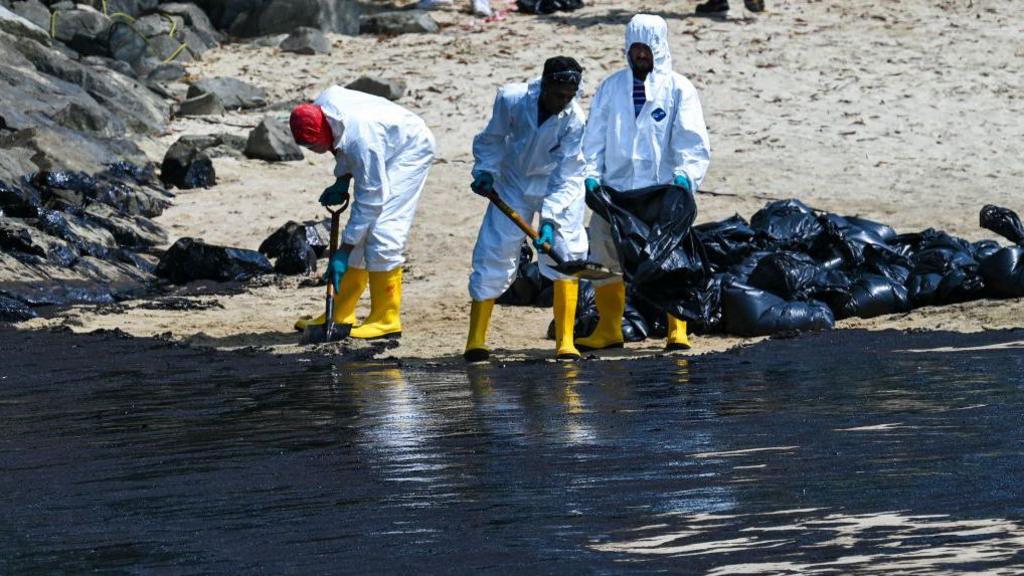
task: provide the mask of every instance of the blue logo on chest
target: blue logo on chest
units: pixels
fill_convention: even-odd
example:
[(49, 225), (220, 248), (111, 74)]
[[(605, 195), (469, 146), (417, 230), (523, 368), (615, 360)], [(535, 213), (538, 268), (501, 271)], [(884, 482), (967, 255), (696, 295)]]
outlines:
[(657, 108), (652, 112), (652, 116), (655, 121), (659, 122), (663, 120), (668, 114), (661, 108)]

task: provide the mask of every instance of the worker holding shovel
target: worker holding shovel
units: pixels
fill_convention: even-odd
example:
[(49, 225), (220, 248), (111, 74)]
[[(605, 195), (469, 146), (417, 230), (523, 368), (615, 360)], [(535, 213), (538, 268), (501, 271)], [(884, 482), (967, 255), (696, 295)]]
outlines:
[[(347, 204), (349, 183), (354, 183), (354, 195), (349, 219), (341, 236), (341, 245), (330, 257), (326, 278), (334, 287), (333, 318), (327, 321), (326, 314), (314, 319), (301, 319), (295, 327), (309, 331), (310, 326), (337, 324), (352, 326), (348, 335), (354, 338), (367, 339), (400, 337), (402, 331), (399, 313), (401, 298), (403, 253), (418, 201), (434, 156), (434, 138), (422, 119), (400, 106), (382, 98), (334, 86), (322, 92), (313, 103), (300, 105), (291, 112), (290, 125), (295, 142), (317, 153), (333, 153), (336, 159), (335, 182), (323, 192), (319, 201), (327, 207)], [(364, 322), (354, 326), (356, 302), (369, 284), (372, 310)]]
[[(489, 124), (473, 139), (474, 160), (472, 190), (492, 200), (486, 211), (473, 252), (469, 289), (472, 300), (469, 332), (464, 357), (471, 362), (487, 360), (486, 333), (494, 302), (514, 281), (521, 243), (526, 235), (535, 236), (534, 244), (543, 251), (551, 248), (553, 255), (540, 257), (541, 274), (554, 281), (554, 316), (556, 336), (556, 358), (575, 361), (580, 356), (573, 343), (578, 275), (564, 274), (566, 261), (579, 261), (587, 256), (588, 246), (584, 223), (583, 155), (581, 147), (585, 118), (576, 98), (580, 88), (583, 70), (572, 57), (554, 57), (545, 61), (542, 78), (528, 83), (507, 84), (498, 90)], [(528, 224), (538, 212), (540, 216), (540, 233), (533, 233)]]

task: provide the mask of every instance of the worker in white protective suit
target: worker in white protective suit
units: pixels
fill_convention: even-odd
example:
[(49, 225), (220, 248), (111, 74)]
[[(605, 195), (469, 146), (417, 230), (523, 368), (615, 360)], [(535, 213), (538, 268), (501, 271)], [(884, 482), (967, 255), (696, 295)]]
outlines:
[[(584, 153), (586, 160), (586, 190), (592, 191), (602, 184), (620, 191), (634, 190), (655, 185), (675, 184), (695, 193), (703, 181), (710, 162), (710, 146), (698, 93), (689, 80), (673, 71), (665, 21), (660, 16), (641, 14), (632, 17), (626, 28), (625, 48), (628, 66), (614, 73), (602, 82), (592, 102), (584, 140)], [(589, 337), (577, 339), (576, 344), (582, 351), (621, 347), (623, 343), (622, 322), (625, 306), (625, 291), (618, 254), (608, 222), (596, 214), (590, 220), (591, 258), (620, 275), (613, 278), (594, 282), (599, 320), (597, 327)], [(690, 349), (685, 322), (669, 314), (666, 350)]]
[[(343, 204), (347, 200), (349, 184), (354, 182), (354, 195), (348, 220), (341, 236), (341, 245), (329, 261), (326, 278), (335, 284), (336, 292), (334, 312), (336, 324), (352, 326), (349, 336), (362, 339), (393, 338), (401, 336), (400, 313), (403, 252), (421, 192), (434, 156), (435, 142), (430, 130), (417, 115), (385, 99), (335, 86), (323, 91), (312, 104), (302, 104), (292, 111), (290, 124), (296, 143), (318, 153), (332, 152), (336, 157), (335, 182), (321, 193), (320, 202), (326, 206)], [(355, 307), (367, 284), (370, 288), (371, 311), (362, 324), (355, 325)], [(312, 320), (302, 319), (295, 324), (298, 329), (325, 321), (322, 315)]]
[[(584, 222), (584, 206), (582, 141), (585, 117), (576, 99), (582, 78), (582, 68), (573, 58), (556, 57), (546, 60), (542, 79), (527, 83), (510, 84), (499, 88), (488, 125), (473, 140), (474, 161), (472, 190), (483, 195), (495, 193), (530, 223), (538, 212), (540, 216), (539, 236), (534, 243), (538, 248), (547, 242), (567, 260), (586, 259), (588, 246)], [(473, 251), (469, 290), (472, 300), (469, 331), (464, 357), (471, 362), (487, 360), (489, 353), (486, 343), (486, 333), (495, 299), (508, 289), (515, 279), (520, 247), (525, 234), (492, 203), (487, 209)], [(553, 263), (546, 255), (539, 258), (541, 274), (554, 281), (554, 317), (556, 337), (556, 358), (574, 361), (580, 357), (573, 340), (578, 279), (554, 272)]]

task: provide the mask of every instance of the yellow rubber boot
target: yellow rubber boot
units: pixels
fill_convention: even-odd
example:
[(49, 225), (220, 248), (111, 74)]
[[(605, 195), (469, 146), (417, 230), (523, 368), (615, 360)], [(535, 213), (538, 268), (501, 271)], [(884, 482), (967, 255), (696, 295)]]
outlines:
[(595, 287), (595, 294), (596, 305), (599, 317), (598, 324), (594, 331), (590, 336), (576, 340), (576, 346), (581, 350), (596, 350), (612, 348), (621, 348), (623, 345), (622, 322), (625, 309), (625, 286), (623, 282), (615, 282)]
[(578, 280), (554, 280), (554, 297), (553, 306), (555, 329), (556, 353), (556, 359), (574, 361), (580, 359), (580, 354), (573, 342), (575, 316), (578, 294)]
[(371, 299), (371, 310), (369, 315), (361, 325), (353, 327), (350, 333), (350, 337), (362, 339), (397, 338), (401, 336), (400, 312), (402, 283), (402, 268), (398, 267), (393, 270), (382, 272), (369, 272), (369, 284)]
[(479, 301), (473, 301), (471, 305), (469, 333), (463, 358), (468, 362), (483, 362), (489, 358), (489, 349), (486, 345), (486, 336), (489, 322), (495, 301), (494, 299)]
[(687, 322), (677, 318), (670, 314), (667, 314), (667, 324), (668, 332), (665, 351), (678, 351), (692, 349), (687, 334)]
[[(349, 268), (342, 277), (339, 286), (339, 290), (334, 299), (334, 321), (338, 324), (354, 325), (356, 321), (355, 308), (368, 283), (368, 275), (366, 269), (356, 268)], [(322, 325), (325, 321), (325, 314), (321, 314), (315, 318), (304, 316), (295, 322), (294, 326), (296, 330), (301, 331), (305, 330), (307, 326)]]

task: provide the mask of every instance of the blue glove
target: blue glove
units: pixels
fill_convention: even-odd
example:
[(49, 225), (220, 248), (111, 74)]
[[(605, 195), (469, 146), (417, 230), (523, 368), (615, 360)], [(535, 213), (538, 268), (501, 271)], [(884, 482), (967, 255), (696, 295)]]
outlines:
[(534, 246), (539, 249), (546, 243), (553, 247), (554, 245), (554, 226), (549, 222), (542, 223), (542, 225), (537, 238), (533, 242)]
[(597, 179), (591, 178), (586, 178), (584, 183), (586, 192), (591, 193), (595, 191), (600, 185), (600, 183)]
[(342, 277), (348, 269), (348, 263), (349, 253), (342, 250), (337, 250), (331, 257), (328, 263), (326, 272), (324, 276), (325, 280), (332, 282), (336, 292), (340, 292), (340, 282)]
[(346, 175), (337, 179), (335, 183), (325, 189), (319, 199), (320, 204), (326, 206), (343, 205), (347, 200), (349, 195), (348, 190), (351, 179), (351, 175)]
[(691, 183), (689, 178), (685, 175), (676, 175), (673, 182), (674, 186), (679, 186), (683, 188), (688, 192), (693, 192)]
[(470, 187), (476, 193), (480, 195), (488, 195), (494, 193), (494, 178), (491, 173), (483, 171), (479, 171), (473, 173), (474, 179)]

